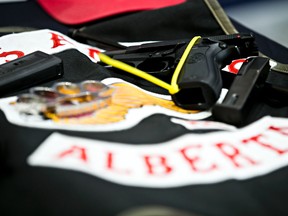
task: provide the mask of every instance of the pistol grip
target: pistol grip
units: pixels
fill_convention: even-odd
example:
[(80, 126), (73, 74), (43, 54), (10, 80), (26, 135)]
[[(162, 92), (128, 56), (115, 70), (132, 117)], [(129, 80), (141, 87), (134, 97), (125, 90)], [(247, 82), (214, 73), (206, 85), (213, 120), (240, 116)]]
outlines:
[(200, 45), (193, 47), (186, 60), (183, 66), (179, 75), (177, 83), (179, 87), (180, 91), (172, 96), (173, 101), (180, 107), (187, 109), (193, 109), (204, 110), (209, 108), (216, 102), (220, 95), (222, 87), (222, 81), (220, 72), (220, 68), (216, 57), (223, 49), (216, 43), (206, 45)]

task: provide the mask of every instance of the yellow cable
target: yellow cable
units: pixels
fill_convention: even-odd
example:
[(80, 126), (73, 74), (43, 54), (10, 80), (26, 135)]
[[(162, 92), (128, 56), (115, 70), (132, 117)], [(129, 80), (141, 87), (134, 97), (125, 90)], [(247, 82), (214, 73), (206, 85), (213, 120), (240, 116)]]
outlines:
[(143, 71), (129, 65), (125, 63), (114, 59), (102, 53), (97, 54), (99, 55), (100, 60), (106, 64), (125, 71), (140, 77), (157, 85), (165, 89), (169, 90), (171, 87), (170, 85), (159, 79)]
[(180, 72), (189, 54), (194, 45), (197, 41), (197, 40), (201, 38), (200, 36), (195, 36), (197, 37), (193, 37), (191, 41), (190, 41), (183, 54), (173, 74), (171, 82), (171, 89), (169, 91), (170, 94), (174, 94), (178, 92), (179, 90), (179, 86), (178, 88), (177, 82)]
[(201, 36), (196, 36), (198, 37), (195, 37), (190, 41), (183, 54), (173, 74), (171, 82), (171, 85), (147, 73), (118, 60), (116, 60), (102, 53), (99, 53), (98, 55), (101, 61), (106, 64), (122, 70), (130, 73), (140, 77), (161, 87), (169, 91), (170, 94), (174, 94), (178, 92), (179, 88), (177, 84), (177, 80), (181, 70), (190, 51), (194, 45), (200, 37)]

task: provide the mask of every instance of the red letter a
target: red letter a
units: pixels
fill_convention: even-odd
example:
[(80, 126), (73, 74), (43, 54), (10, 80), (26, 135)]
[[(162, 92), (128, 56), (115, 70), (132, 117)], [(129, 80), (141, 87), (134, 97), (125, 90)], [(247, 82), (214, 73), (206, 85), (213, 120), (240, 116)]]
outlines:
[(64, 151), (58, 155), (59, 158), (68, 157), (75, 157), (83, 161), (83, 162), (87, 162), (87, 158), (86, 149), (81, 147), (76, 146), (72, 146), (71, 148), (65, 151)]

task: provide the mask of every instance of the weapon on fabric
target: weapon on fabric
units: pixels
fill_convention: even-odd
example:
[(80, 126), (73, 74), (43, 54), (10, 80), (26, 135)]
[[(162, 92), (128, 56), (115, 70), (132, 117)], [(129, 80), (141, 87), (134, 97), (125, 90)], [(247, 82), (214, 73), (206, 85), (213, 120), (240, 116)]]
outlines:
[(260, 93), (263, 89), (270, 71), (269, 58), (261, 57), (251, 57), (246, 60), (241, 67), (237, 75), (234, 79), (229, 90), (224, 99), (223, 102), (215, 104), (212, 109), (212, 114), (215, 119), (223, 122), (239, 126), (242, 124), (246, 114), (248, 114), (249, 109), (253, 103), (255, 99), (261, 95)]
[(158, 42), (129, 47), (124, 50), (120, 50), (101, 53), (99, 55), (101, 61), (112, 66), (132, 73), (167, 89), (176, 105), (185, 109), (192, 109), (205, 110), (210, 108), (215, 104), (219, 97), (223, 86), (231, 84), (231, 81), (227, 82), (228, 75), (223, 75), (221, 69), (226, 65), (230, 64), (233, 60), (258, 55), (258, 51), (254, 41), (254, 37), (250, 34), (243, 33), (239, 34), (225, 35), (206, 37), (194, 37), (189, 43), (189, 40), (181, 40)]
[(29, 54), (19, 58), (3, 64), (0, 67), (0, 96), (6, 96), (9, 94), (14, 93), (20, 90), (30, 87), (62, 77), (64, 72), (62, 60), (54, 55), (50, 55), (41, 51), (36, 51)]

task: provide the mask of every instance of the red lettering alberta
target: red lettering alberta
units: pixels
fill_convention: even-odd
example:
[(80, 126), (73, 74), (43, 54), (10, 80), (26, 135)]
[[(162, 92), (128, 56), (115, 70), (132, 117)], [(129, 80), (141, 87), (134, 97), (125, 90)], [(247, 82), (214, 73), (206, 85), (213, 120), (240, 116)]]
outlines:
[[(150, 152), (148, 145), (144, 150), (138, 146), (129, 145), (125, 145), (121, 148), (114, 149), (107, 146), (105, 150), (98, 150), (84, 144), (74, 144), (67, 148), (61, 150), (58, 154), (58, 162), (67, 159), (84, 162), (82, 166), (90, 166), (92, 169), (105, 171), (119, 175), (133, 176), (136, 173), (142, 173), (143, 176), (152, 176), (157, 177), (175, 175), (181, 170), (191, 174), (205, 174), (223, 172), (227, 169), (234, 170), (243, 170), (247, 168), (256, 167), (266, 163), (266, 161), (285, 155), (288, 151), (288, 137), (287, 128), (275, 127), (268, 127), (267, 129), (258, 134), (235, 140), (227, 140), (221, 141), (218, 139), (213, 140), (194, 143), (189, 140), (180, 140), (182, 145), (169, 145), (169, 143), (159, 145), (159, 149), (155, 151), (155, 147)], [(251, 151), (257, 147), (257, 152)], [(125, 150), (129, 148), (129, 153)], [(280, 139), (276, 138), (280, 136)]]

